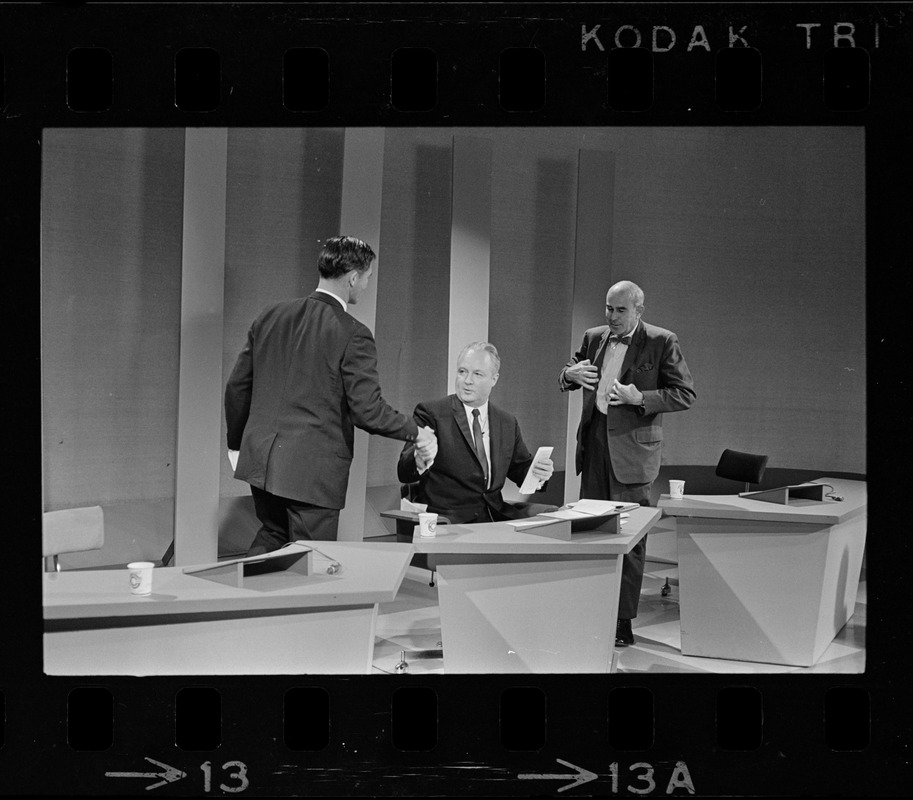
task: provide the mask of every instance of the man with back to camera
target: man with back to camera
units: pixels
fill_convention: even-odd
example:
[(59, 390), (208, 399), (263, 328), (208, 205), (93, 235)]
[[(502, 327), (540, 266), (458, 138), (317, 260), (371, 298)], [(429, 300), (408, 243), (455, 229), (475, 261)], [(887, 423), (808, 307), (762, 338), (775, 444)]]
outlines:
[(356, 426), (372, 434), (413, 442), (418, 450), (432, 458), (435, 436), (429, 428), (419, 428), (414, 420), (390, 407), (382, 397), (378, 378), (376, 346), (371, 331), (347, 312), (350, 304), (354, 306), (370, 282), (375, 254), (369, 245), (355, 237), (339, 236), (328, 239), (318, 257), (319, 282), (316, 290), (307, 297), (277, 303), (265, 309), (255, 320), (225, 388), (225, 407), (229, 456), (235, 469), (235, 477), (250, 483), (256, 512), (261, 525), (247, 554), (252, 555), (273, 551), (296, 539), (334, 540), (337, 536), (339, 510), (344, 506)]
[[(489, 396), (499, 377), (500, 358), (494, 345), (486, 342), (473, 342), (463, 348), (457, 359), (455, 393), (440, 399), (419, 403), (414, 412), (415, 420), (435, 430), (438, 439), (435, 447), (423, 449), (412, 443), (405, 444), (398, 463), (398, 477), (402, 483), (419, 482), (417, 501), (427, 504), (429, 511), (447, 516), (452, 523), (491, 522), (532, 516), (555, 507), (542, 504), (505, 502), (501, 493), (506, 478), (521, 485), (534, 459), (524, 443), (516, 417), (489, 402)], [(551, 458), (538, 460), (531, 471), (540, 482), (548, 481), (554, 468)]]
[[(642, 322), (644, 292), (631, 281), (619, 281), (607, 291), (605, 312), (607, 325), (587, 329), (580, 348), (559, 374), (560, 391), (586, 389), (577, 435), (576, 472), (582, 474), (580, 498), (632, 502), (648, 506), (652, 484), (659, 472), (663, 437), (662, 413), (689, 409), (696, 398), (692, 378), (674, 332)], [(642, 583), (646, 544), (646, 536), (623, 559), (616, 637), (616, 646), (628, 646), (634, 642), (630, 621), (636, 617)]]

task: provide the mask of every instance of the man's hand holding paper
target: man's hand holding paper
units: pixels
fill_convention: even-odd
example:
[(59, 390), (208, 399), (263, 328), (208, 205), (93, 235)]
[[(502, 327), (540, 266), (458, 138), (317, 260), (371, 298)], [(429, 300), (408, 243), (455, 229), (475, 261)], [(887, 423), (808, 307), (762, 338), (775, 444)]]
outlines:
[(550, 457), (553, 449), (552, 447), (540, 447), (537, 452), (528, 471), (523, 483), (519, 488), (520, 494), (531, 494), (539, 490), (546, 481), (550, 479), (554, 471), (554, 464)]
[(551, 458), (547, 457), (534, 463), (531, 468), (532, 475), (540, 481), (540, 485), (550, 479), (554, 471), (554, 464)]

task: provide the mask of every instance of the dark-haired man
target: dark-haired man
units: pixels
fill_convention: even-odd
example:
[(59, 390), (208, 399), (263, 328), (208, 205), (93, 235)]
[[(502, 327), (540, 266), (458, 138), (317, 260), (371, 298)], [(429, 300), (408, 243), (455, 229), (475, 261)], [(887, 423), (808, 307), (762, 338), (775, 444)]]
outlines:
[(370, 282), (375, 254), (369, 245), (355, 237), (339, 236), (327, 240), (318, 258), (319, 281), (317, 289), (307, 297), (273, 304), (254, 320), (226, 387), (225, 402), (229, 456), (237, 459), (235, 477), (250, 484), (260, 528), (250, 548), (249, 556), (272, 551), (295, 539), (333, 540), (337, 535), (339, 511), (344, 505), (350, 466), (353, 456), (354, 426), (372, 433), (415, 443), (420, 450), (432, 454), (436, 439), (430, 428), (419, 428), (413, 419), (393, 409), (382, 397), (376, 366), (376, 345), (370, 330), (348, 313), (348, 306), (356, 304)]

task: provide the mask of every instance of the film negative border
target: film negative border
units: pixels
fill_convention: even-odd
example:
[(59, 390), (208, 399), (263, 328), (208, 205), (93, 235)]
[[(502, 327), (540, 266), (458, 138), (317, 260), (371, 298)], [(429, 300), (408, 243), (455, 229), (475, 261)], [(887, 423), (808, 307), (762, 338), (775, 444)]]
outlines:
[(890, 77), (908, 42), (902, 5), (850, 4), (652, 4), (357, 4), (279, 5), (267, 12), (265, 3), (197, 5), (190, 20), (180, 4), (114, 4), (107, 5), (105, 17), (90, 6), (4, 4), (4, 98), (8, 120), (38, 112), (43, 125), (152, 124), (422, 125), (433, 124), (682, 124), (683, 120), (721, 124), (847, 124), (841, 115), (864, 112), (871, 121), (902, 100), (903, 90)]
[[(901, 515), (909, 385), (899, 378), (906, 352), (901, 301), (909, 292), (908, 247), (911, 120), (911, 4), (379, 4), (165, 6), (139, 3), (103, 6), (4, 4), (0, 7), (0, 162), (4, 176), (0, 212), (8, 289), (2, 304), (14, 352), (4, 406), (12, 430), (3, 479), (11, 505), (9, 550), (0, 565), (4, 637), (0, 666), (0, 793), (330, 795), (660, 795), (903, 794), (907, 787), (910, 692), (904, 662), (907, 596), (903, 567), (910, 550)], [(862, 125), (866, 128), (870, 395), (868, 416), (870, 505), (868, 661), (863, 675), (365, 676), (126, 678), (52, 678), (42, 675), (38, 515), (41, 500), (39, 282), (41, 132), (44, 127), (142, 126), (557, 125)], [(326, 97), (284, 91), (283, 73), (298, 68), (326, 70)], [(719, 104), (720, 63), (745, 57), (731, 94), (737, 107), (743, 82), (753, 93), (740, 109)], [(429, 50), (434, 56), (434, 103), (428, 104), (428, 87), (395, 86), (396, 69), (429, 69)], [(651, 72), (636, 91), (612, 85), (615, 70)], [(530, 88), (520, 79), (506, 98), (501, 90), (513, 70), (542, 76)], [(175, 82), (176, 66), (202, 76), (183, 96)], [(289, 724), (289, 714), (313, 720), (305, 733)], [(218, 92), (204, 79), (218, 58)], [(202, 61), (182, 67), (178, 54), (186, 52)], [(615, 721), (628, 716), (640, 721), (633, 731)]]

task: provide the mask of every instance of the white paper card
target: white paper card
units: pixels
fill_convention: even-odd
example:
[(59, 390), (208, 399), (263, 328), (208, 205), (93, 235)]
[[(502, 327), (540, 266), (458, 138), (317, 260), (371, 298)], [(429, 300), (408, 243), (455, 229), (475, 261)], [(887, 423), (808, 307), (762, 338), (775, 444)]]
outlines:
[[(632, 503), (624, 503), (612, 501), (590, 500), (581, 500), (551, 512), (544, 512), (542, 516), (548, 516), (556, 519), (575, 520), (621, 512), (626, 512), (638, 508), (640, 504)], [(623, 519), (628, 515), (622, 514)]]
[(585, 514), (574, 510), (570, 508), (565, 507), (552, 512), (543, 512), (541, 516), (546, 516), (554, 519), (567, 520), (574, 520), (587, 518), (594, 515)]
[(538, 517), (532, 517), (519, 520), (508, 520), (504, 522), (517, 530), (522, 530), (547, 525), (553, 525), (555, 520), (550, 518), (546, 519)]
[(624, 504), (620, 502), (589, 499), (582, 499), (568, 506), (576, 512), (589, 515), (597, 516), (623, 510), (629, 510), (637, 507), (637, 504), (631, 503)]
[(539, 461), (544, 460), (550, 457), (554, 447), (540, 447), (537, 451), (522, 484), (519, 489), (519, 493), (527, 495), (534, 493), (539, 487), (540, 480), (532, 475), (533, 468)]

